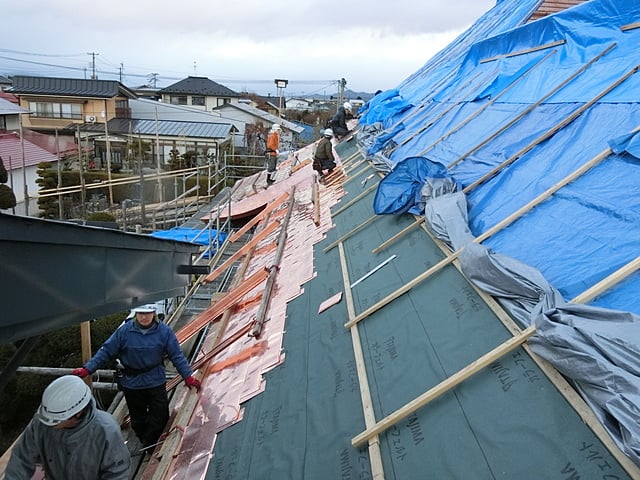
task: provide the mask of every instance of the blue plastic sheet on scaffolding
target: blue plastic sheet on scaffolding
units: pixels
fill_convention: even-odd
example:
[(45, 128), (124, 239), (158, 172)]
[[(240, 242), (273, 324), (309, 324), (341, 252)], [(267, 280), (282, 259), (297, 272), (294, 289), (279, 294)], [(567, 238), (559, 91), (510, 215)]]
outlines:
[(228, 235), (224, 232), (219, 232), (214, 229), (210, 230), (206, 229), (194, 229), (186, 227), (175, 227), (171, 229), (153, 232), (150, 236), (163, 239), (179, 241), (206, 246), (211, 246), (211, 249), (206, 256), (207, 258), (214, 254), (217, 250), (215, 247), (216, 240), (220, 246), (226, 239)]

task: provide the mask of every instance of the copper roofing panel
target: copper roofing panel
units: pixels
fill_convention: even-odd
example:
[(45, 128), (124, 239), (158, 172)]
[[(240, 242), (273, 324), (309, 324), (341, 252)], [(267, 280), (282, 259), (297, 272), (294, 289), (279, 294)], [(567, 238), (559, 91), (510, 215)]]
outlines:
[[(301, 294), (305, 283), (314, 276), (312, 245), (323, 239), (327, 230), (332, 227), (329, 209), (343, 194), (341, 186), (330, 187), (320, 186), (321, 223), (317, 227), (312, 220), (313, 205), (311, 201), (311, 188), (315, 177), (311, 166), (307, 165), (259, 194), (263, 203), (279, 197), (285, 207), (288, 197), (281, 194), (295, 186), (294, 205), (289, 220), (283, 254), (275, 280), (266, 314), (267, 318), (259, 338), (243, 336), (210, 361), (203, 376), (200, 398), (172, 464), (163, 478), (203, 478), (214, 446), (217, 431), (241, 419), (241, 404), (265, 389), (263, 374), (283, 362), (282, 343), (285, 327), (287, 302)], [(270, 267), (273, 263), (279, 233), (278, 229), (258, 244), (252, 254), (245, 278), (257, 270)], [(255, 297), (249, 295), (239, 303), (243, 306), (231, 315), (225, 330), (233, 332), (255, 319), (259, 308), (259, 304), (248, 300)], [(214, 338), (207, 338), (203, 350), (209, 350), (213, 347)]]

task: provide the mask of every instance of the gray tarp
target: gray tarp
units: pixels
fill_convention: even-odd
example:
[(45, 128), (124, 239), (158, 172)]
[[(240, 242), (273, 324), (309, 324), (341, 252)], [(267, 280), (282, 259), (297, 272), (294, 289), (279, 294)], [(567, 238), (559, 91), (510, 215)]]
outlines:
[(456, 250), (463, 249), (459, 258), (465, 275), (477, 286), (495, 297), (512, 316), (524, 327), (535, 323), (537, 333), (529, 341), (533, 351), (551, 363), (573, 383), (618, 445), (636, 464), (640, 465), (640, 317), (631, 313), (615, 311), (586, 305), (567, 304), (557, 290), (547, 282), (539, 271), (512, 258), (494, 252), (478, 243), (472, 243), (474, 239), (467, 225), (466, 202), (464, 194), (458, 192), (430, 199), (426, 203), (425, 214), (426, 224), (435, 235)]

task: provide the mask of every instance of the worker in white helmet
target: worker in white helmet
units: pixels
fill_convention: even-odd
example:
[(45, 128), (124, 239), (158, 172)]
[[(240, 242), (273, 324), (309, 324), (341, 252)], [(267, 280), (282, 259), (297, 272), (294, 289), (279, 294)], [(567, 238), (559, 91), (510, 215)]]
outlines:
[(201, 386), (200, 382), (193, 376), (193, 372), (182, 351), (176, 336), (170, 327), (157, 319), (155, 303), (133, 308), (133, 317), (118, 328), (84, 366), (73, 370), (73, 374), (83, 378), (91, 374), (110, 361), (119, 359), (124, 367), (123, 377), (118, 381), (125, 398), (131, 419), (131, 426), (145, 449), (151, 454), (150, 447), (157, 444), (170, 417), (169, 404), (166, 388), (166, 374), (164, 359), (166, 355), (183, 378), (187, 387), (199, 390)]
[(275, 176), (278, 154), (279, 156), (279, 150), (281, 127), (279, 124), (274, 124), (268, 134), (266, 145), (267, 179), (267, 187), (275, 182)]
[(124, 442), (119, 425), (109, 413), (97, 409), (89, 387), (78, 376), (66, 375), (55, 380), (45, 389), (40, 406), (32, 419), (13, 447), (5, 472), (4, 480), (22, 480), (32, 478), (38, 464), (42, 464), (47, 480), (91, 480), (102, 479), (127, 480), (130, 474), (131, 456)]
[(328, 174), (331, 174), (336, 166), (333, 150), (332, 139), (334, 134), (332, 129), (328, 128), (323, 131), (322, 137), (316, 147), (313, 158), (313, 169), (318, 172), (321, 181), (323, 178), (323, 171), (328, 169)]
[(330, 126), (333, 131), (336, 140), (340, 140), (349, 133), (349, 130), (346, 121), (351, 118), (353, 118), (352, 110), (352, 106), (349, 102), (345, 102), (342, 106), (339, 107), (336, 113), (332, 118), (330, 122)]

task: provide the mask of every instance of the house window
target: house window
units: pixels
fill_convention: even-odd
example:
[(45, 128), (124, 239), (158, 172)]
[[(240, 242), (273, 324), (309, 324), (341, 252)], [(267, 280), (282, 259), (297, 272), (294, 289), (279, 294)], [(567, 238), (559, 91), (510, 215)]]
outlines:
[(71, 104), (43, 102), (29, 102), (29, 107), (31, 111), (31, 116), (35, 117), (54, 118), (77, 119), (82, 119), (82, 104)]
[(227, 104), (229, 104), (231, 100), (229, 99), (231, 98), (217, 98), (217, 106), (221, 106)]
[(200, 106), (204, 106), (205, 104), (205, 97), (203, 96), (192, 96), (192, 105)]
[(185, 95), (172, 95), (170, 98), (170, 103), (174, 105), (187, 105), (187, 96)]

